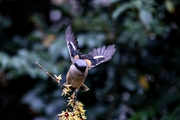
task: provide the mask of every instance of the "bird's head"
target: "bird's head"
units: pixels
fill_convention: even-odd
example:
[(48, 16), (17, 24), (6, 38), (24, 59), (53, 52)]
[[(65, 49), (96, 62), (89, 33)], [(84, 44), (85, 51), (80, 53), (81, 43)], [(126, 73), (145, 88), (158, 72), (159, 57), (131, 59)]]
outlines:
[(81, 59), (76, 59), (78, 60), (75, 60), (73, 64), (74, 64), (74, 65), (77, 69), (78, 70), (81, 72), (83, 77), (84, 77), (84, 74), (86, 70), (87, 65), (85, 61)]

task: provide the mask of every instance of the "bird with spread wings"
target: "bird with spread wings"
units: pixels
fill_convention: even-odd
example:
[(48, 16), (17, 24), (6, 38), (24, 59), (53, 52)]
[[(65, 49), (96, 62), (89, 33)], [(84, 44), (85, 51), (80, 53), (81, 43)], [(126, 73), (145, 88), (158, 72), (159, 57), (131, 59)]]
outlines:
[(82, 91), (88, 91), (89, 89), (84, 83), (86, 77), (88, 73), (88, 70), (98, 65), (111, 59), (113, 54), (115, 53), (116, 49), (115, 50), (115, 45), (103, 46), (96, 49), (95, 47), (91, 52), (90, 52), (87, 54), (81, 54), (80, 50), (79, 49), (78, 42), (76, 37), (72, 31), (71, 25), (69, 25), (66, 30), (65, 35), (65, 37), (67, 45), (72, 63), (66, 76), (66, 83), (64, 83), (70, 85), (77, 90), (74, 91), (77, 93), (79, 89)]

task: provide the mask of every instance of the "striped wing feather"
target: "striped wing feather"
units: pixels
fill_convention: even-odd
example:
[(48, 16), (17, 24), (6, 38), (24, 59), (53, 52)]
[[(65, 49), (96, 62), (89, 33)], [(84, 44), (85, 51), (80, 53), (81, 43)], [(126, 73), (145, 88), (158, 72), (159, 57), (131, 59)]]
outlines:
[(66, 30), (65, 35), (66, 41), (68, 48), (71, 59), (73, 62), (73, 58), (77, 55), (80, 55), (80, 52), (77, 39), (73, 32), (72, 31), (71, 26), (70, 24)]
[(85, 55), (82, 55), (81, 58), (83, 59), (87, 59), (91, 61), (91, 67), (94, 67), (100, 64), (101, 63), (105, 62), (111, 59), (113, 54), (115, 53), (116, 49), (115, 50), (115, 45), (110, 45), (107, 47), (105, 46), (97, 48), (97, 49), (95, 48), (89, 53)]

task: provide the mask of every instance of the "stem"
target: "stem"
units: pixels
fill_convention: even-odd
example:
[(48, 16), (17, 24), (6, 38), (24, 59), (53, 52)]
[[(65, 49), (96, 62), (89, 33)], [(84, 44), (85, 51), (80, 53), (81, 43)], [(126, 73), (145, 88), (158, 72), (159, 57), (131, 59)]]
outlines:
[(72, 109), (69, 108), (67, 104), (63, 101), (63, 104), (67, 107), (70, 112), (72, 112)]
[[(55, 81), (57, 81), (54, 77), (47, 72), (37, 61), (36, 63), (48, 76), (49, 76)], [(60, 86), (61, 86), (61, 85), (60, 84)]]

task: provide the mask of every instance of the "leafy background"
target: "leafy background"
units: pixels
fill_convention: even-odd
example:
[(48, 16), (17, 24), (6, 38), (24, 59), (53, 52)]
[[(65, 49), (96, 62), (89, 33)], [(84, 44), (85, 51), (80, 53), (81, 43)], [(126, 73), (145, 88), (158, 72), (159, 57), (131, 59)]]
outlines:
[(112, 44), (116, 45), (116, 52), (111, 60), (94, 68), (90, 71), (85, 83), (91, 90), (87, 92), (78, 92), (78, 100), (84, 103), (88, 120), (180, 120), (180, 62), (180, 46), (179, 42), (180, 38), (180, 1), (176, 0), (82, 0), (18, 0), (14, 1), (0, 0), (0, 120), (18, 120), (22, 119), (31, 120), (57, 120), (56, 115), (66, 108), (63, 102), (67, 99), (61, 96), (61, 91), (55, 82), (46, 75), (35, 63), (37, 60), (49, 73), (58, 75), (62, 74), (64, 83), (65, 77), (71, 63), (67, 47), (65, 41), (64, 33), (67, 26), (71, 24), (74, 32), (77, 36), (80, 48), (82, 53), (88, 53), (95, 47)]

